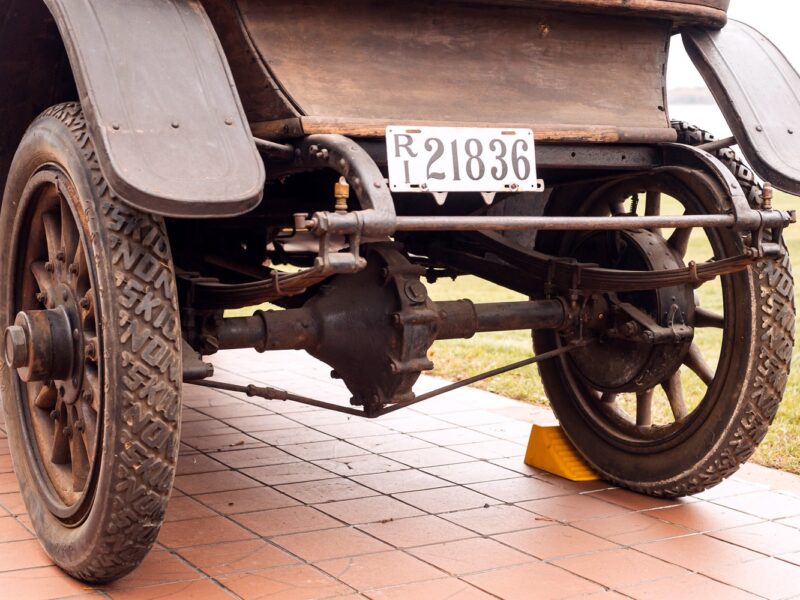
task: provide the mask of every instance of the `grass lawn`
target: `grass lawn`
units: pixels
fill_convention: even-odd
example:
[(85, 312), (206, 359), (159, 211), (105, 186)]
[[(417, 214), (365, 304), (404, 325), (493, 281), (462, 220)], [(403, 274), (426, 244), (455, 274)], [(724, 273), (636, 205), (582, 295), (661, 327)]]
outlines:
[[(482, 333), (469, 340), (446, 340), (436, 342), (429, 353), (436, 366), (434, 374), (447, 379), (458, 380), (492, 368), (529, 357), (531, 353), (531, 335), (526, 331)], [(800, 474), (800, 371), (795, 367), (800, 353), (796, 347), (790, 378), (784, 399), (776, 420), (754, 458), (757, 463)], [(453, 300), (468, 298), (476, 302), (494, 302), (526, 299), (524, 297), (474, 277), (465, 277), (452, 281), (440, 281), (428, 288), (434, 300)], [(532, 366), (476, 384), (482, 388), (503, 395), (545, 406), (548, 402), (538, 378), (536, 367)], [(710, 365), (715, 366), (721, 339), (721, 331), (704, 329), (695, 337)], [(700, 288), (700, 305), (721, 313), (722, 298), (719, 282), (710, 282)], [(687, 402), (690, 409), (702, 398), (705, 388), (696, 376), (684, 368), (682, 372)], [(688, 258), (701, 262), (710, 258), (711, 252), (702, 231), (695, 231), (691, 238)], [(800, 225), (787, 229), (786, 238), (791, 255), (800, 261)], [(659, 390), (654, 401), (654, 422), (668, 418), (668, 406), (664, 394)], [(776, 207), (785, 209), (798, 208), (798, 199), (777, 193)], [(625, 398), (625, 407), (631, 410), (635, 407), (635, 398)], [(665, 214), (671, 209), (665, 203)]]

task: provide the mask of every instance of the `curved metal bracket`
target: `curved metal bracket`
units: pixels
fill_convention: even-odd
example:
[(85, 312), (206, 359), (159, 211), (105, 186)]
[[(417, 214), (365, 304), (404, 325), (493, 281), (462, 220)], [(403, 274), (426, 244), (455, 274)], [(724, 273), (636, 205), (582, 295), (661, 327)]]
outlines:
[(356, 194), (361, 210), (345, 214), (317, 213), (314, 218), (329, 233), (349, 233), (360, 228), (371, 236), (391, 235), (394, 231), (396, 214), (391, 193), (383, 175), (375, 162), (363, 148), (354, 141), (344, 136), (335, 134), (319, 134), (305, 137), (299, 144), (299, 152), (296, 161), (299, 167), (316, 169), (329, 168), (343, 176)]

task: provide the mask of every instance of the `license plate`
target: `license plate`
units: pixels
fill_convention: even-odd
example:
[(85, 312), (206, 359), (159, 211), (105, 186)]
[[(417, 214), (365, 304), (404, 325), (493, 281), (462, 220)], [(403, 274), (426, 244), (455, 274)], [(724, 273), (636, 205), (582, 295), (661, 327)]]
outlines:
[(389, 126), (386, 130), (387, 155), (390, 187), (395, 192), (500, 192), (541, 191), (541, 185), (537, 179), (533, 131), (529, 129)]

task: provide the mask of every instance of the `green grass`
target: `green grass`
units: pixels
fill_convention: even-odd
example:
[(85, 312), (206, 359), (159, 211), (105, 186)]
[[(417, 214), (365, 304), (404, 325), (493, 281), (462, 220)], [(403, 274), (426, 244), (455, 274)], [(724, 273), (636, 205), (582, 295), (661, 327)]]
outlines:
[[(436, 342), (429, 353), (437, 368), (433, 374), (447, 379), (458, 380), (486, 370), (531, 356), (531, 337), (528, 331), (478, 334), (470, 340), (448, 340)], [(792, 371), (784, 398), (776, 420), (754, 458), (757, 463), (800, 474), (800, 371), (794, 367), (800, 353), (796, 347)], [(440, 281), (428, 288), (434, 300), (454, 300), (468, 298), (475, 302), (489, 302), (523, 300), (523, 296), (473, 277), (465, 277), (452, 281)], [(476, 386), (495, 393), (540, 405), (548, 403), (537, 374), (535, 365), (481, 382)], [(721, 341), (721, 330), (699, 330), (696, 340), (712, 368), (717, 363)], [(722, 293), (719, 281), (714, 281), (702, 286), (699, 291), (701, 306), (722, 313)], [(705, 387), (693, 373), (683, 368), (683, 380), (687, 402), (690, 409), (701, 400)], [(703, 231), (697, 231), (691, 238), (688, 258), (704, 262), (712, 255)], [(670, 413), (665, 397), (659, 389), (654, 400), (654, 422), (668, 422)], [(800, 258), (800, 224), (785, 231), (790, 255)], [(776, 200), (776, 208), (790, 209), (797, 207), (798, 199), (779, 194)], [(631, 395), (623, 398), (623, 407), (634, 415), (635, 400)], [(671, 207), (665, 203), (664, 212), (677, 209), (677, 204)]]

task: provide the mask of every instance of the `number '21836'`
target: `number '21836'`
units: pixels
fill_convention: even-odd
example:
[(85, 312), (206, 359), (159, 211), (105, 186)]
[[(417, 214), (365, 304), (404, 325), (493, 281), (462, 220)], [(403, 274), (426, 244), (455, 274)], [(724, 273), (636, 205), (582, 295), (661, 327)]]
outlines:
[(409, 192), (414, 188), (433, 191), (500, 191), (506, 189), (517, 189), (535, 179), (533, 136), (530, 130), (516, 131), (449, 128), (422, 128), (418, 129), (406, 129), (402, 132), (387, 131), (387, 151), (392, 189)]

